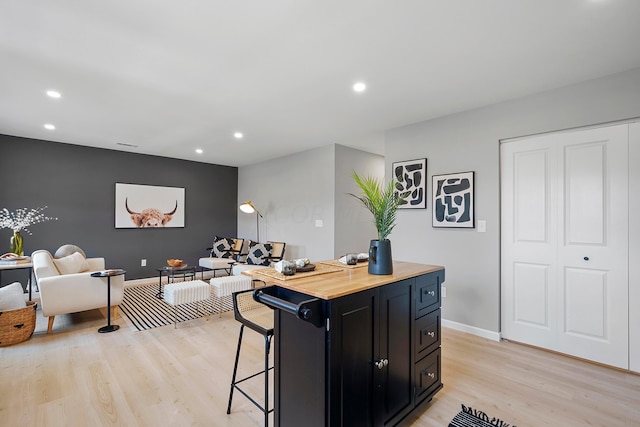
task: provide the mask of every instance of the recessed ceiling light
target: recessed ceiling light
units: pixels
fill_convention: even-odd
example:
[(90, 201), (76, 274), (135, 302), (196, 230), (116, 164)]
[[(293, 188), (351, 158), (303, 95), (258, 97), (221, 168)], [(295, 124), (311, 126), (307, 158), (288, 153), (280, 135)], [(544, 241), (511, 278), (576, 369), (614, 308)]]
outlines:
[(45, 128), (49, 130), (54, 130), (57, 128), (52, 124), (47, 123), (47, 124), (44, 125)]
[(361, 92), (365, 91), (366, 87), (365, 83), (362, 82), (358, 82), (353, 85), (353, 90), (356, 92)]
[(203, 150), (199, 148), (194, 151), (198, 154), (202, 154), (203, 152)]
[(240, 132), (236, 132), (235, 131), (234, 136), (237, 139), (241, 139), (243, 138), (243, 134)]
[(61, 98), (61, 93), (57, 91), (53, 90), (49, 90), (46, 92), (49, 97), (54, 98)]

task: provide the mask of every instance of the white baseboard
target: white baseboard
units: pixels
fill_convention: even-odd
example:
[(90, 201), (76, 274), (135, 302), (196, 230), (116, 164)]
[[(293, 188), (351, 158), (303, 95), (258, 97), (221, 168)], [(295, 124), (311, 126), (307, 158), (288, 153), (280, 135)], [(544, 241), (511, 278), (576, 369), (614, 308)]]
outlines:
[(139, 286), (155, 283), (158, 284), (158, 280), (157, 276), (152, 278), (143, 278), (131, 280), (125, 280), (124, 285), (124, 287)]
[(501, 341), (501, 334), (498, 332), (491, 331), (460, 323), (444, 319), (441, 320), (441, 326), (452, 329), (468, 333), (485, 338), (495, 341)]

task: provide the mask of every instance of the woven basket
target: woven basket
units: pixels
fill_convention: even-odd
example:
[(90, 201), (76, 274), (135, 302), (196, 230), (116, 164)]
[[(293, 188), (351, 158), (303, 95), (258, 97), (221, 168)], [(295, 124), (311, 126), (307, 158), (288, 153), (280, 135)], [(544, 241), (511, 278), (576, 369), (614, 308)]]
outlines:
[(0, 347), (12, 345), (25, 341), (31, 337), (34, 331), (36, 322), (36, 314), (37, 304), (33, 301), (28, 301), (26, 307), (19, 309), (4, 311), (0, 311)]

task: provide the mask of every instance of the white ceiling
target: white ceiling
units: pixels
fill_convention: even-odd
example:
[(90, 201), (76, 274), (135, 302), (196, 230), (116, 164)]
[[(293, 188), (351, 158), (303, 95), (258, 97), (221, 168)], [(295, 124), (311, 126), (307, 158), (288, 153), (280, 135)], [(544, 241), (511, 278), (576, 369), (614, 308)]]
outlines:
[[(241, 166), (332, 143), (340, 143), (383, 154), (383, 130), (640, 67), (640, 0), (143, 0), (1, 0), (0, 11), (0, 133), (40, 139), (235, 166)], [(351, 90), (352, 83), (365, 80), (369, 90), (358, 95)], [(57, 89), (64, 97), (55, 101), (44, 94), (47, 89)], [(55, 123), (56, 131), (44, 130), (43, 123)], [(234, 131), (244, 132), (244, 140), (234, 140)], [(116, 143), (134, 144), (137, 148), (123, 147)]]

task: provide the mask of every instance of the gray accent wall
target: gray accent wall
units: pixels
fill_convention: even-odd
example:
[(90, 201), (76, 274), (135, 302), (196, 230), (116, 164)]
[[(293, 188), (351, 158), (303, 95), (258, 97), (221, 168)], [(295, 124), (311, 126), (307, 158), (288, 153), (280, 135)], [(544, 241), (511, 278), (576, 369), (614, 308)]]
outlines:
[[(499, 140), (640, 117), (640, 68), (630, 71), (542, 93), (524, 98), (386, 131), (386, 173), (390, 176), (392, 162), (424, 157), (428, 158), (428, 175), (469, 171), (475, 171), (475, 200), (476, 220), (486, 220), (487, 233), (478, 233), (476, 229), (435, 229), (431, 227), (432, 204), (431, 178), (428, 182), (428, 210), (400, 211), (398, 226), (390, 237), (393, 244), (394, 258), (418, 262), (445, 266), (447, 295), (443, 300), (443, 319), (488, 331), (500, 332), (500, 223)], [(631, 173), (630, 189), (640, 188), (637, 174)], [(637, 288), (640, 277), (631, 273), (630, 285)], [(633, 234), (630, 238), (633, 245), (640, 237)], [(630, 171), (637, 170), (638, 164), (631, 164)]]
[[(175, 159), (0, 135), (0, 183), (0, 207), (13, 211), (17, 208), (49, 206), (43, 213), (60, 219), (34, 225), (31, 229), (33, 235), (24, 234), (25, 253), (29, 254), (38, 249), (47, 249), (53, 253), (61, 244), (70, 243), (80, 246), (89, 257), (105, 257), (107, 268), (123, 268), (127, 270), (126, 280), (157, 276), (156, 268), (164, 266), (167, 258), (179, 258), (191, 265), (197, 264), (198, 258), (207, 255), (206, 248), (211, 246), (214, 235), (233, 236), (237, 235), (237, 168)], [(115, 183), (127, 183), (185, 188), (185, 228), (130, 229), (116, 229), (114, 217)], [(4, 229), (0, 231), (0, 247), (7, 251), (12, 230)], [(147, 267), (141, 267), (141, 259), (147, 259)], [(9, 276), (4, 273), (2, 280), (6, 284)], [(24, 281), (19, 274), (15, 279)]]

